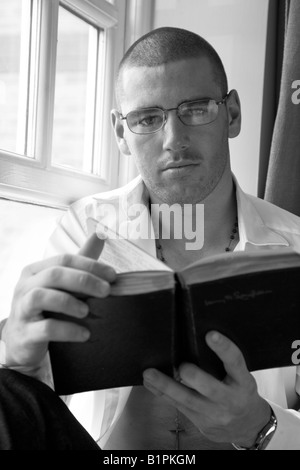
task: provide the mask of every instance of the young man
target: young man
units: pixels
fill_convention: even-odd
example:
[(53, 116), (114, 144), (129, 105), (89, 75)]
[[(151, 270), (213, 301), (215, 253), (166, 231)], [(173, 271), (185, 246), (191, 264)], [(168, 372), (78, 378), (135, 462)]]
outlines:
[[(2, 371), (3, 408), (25, 406), (33, 428), (42, 429), (40, 447), (57, 448), (94, 448), (94, 443), (75, 422), (54, 392), (41, 383), (19, 373), (30, 375), (48, 383), (50, 374), (47, 353), (49, 341), (86, 341), (89, 332), (76, 325), (42, 318), (42, 310), (60, 311), (75, 317), (83, 317), (88, 314), (86, 305), (67, 292), (80, 292), (93, 296), (103, 297), (109, 294), (110, 284), (115, 278), (114, 269), (87, 257), (98, 259), (97, 238), (87, 239), (87, 218), (97, 218), (102, 205), (108, 202), (123, 209), (107, 217), (108, 224), (127, 221), (128, 234), (138, 222), (130, 217), (130, 206), (142, 203), (145, 210), (140, 214), (138, 223), (148, 221), (150, 204), (191, 204), (195, 210), (197, 204), (204, 204), (204, 246), (198, 250), (185, 250), (186, 238), (160, 239), (159, 254), (171, 268), (178, 269), (198, 259), (229, 250), (283, 249), (290, 246), (300, 249), (300, 219), (268, 203), (243, 193), (231, 173), (228, 140), (240, 133), (241, 115), (238, 93), (234, 90), (228, 93), (226, 75), (220, 58), (208, 43), (194, 33), (174, 28), (163, 28), (153, 31), (136, 42), (129, 50), (121, 63), (116, 84), (118, 110), (112, 110), (112, 120), (119, 148), (123, 154), (132, 155), (141, 175), (124, 188), (79, 201), (73, 205), (61, 222), (51, 241), (52, 253), (75, 253), (83, 246), (81, 253), (52, 257), (26, 268), (16, 288), (11, 314), (2, 331), (2, 346), (7, 356), (1, 360), (5, 367), (18, 371)], [(250, 375), (240, 351), (231, 341), (214, 331), (207, 335), (207, 344), (223, 361), (228, 376), (222, 383), (192, 364), (182, 364), (179, 369), (180, 381), (176, 381), (153, 369), (144, 372), (144, 387), (93, 392), (84, 396), (83, 400), (87, 400), (84, 415), (94, 439), (105, 449), (233, 449), (232, 442), (236, 448), (265, 449), (300, 449), (300, 415), (288, 407), (297, 409), (296, 368), (262, 371)], [(19, 446), (15, 433), (15, 415), (4, 417), (5, 426), (0, 437), (3, 447)], [(155, 256), (156, 252), (155, 239), (133, 241)], [(39, 404), (32, 403), (31, 396), (38, 397)]]

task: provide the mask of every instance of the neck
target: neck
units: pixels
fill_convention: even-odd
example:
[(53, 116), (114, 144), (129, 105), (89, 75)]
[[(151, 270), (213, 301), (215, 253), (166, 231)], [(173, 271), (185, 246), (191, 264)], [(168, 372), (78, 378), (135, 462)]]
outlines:
[[(228, 227), (232, 227), (237, 214), (236, 198), (234, 185), (231, 172), (224, 172), (220, 181), (211, 194), (204, 199), (191, 204), (174, 204), (176, 211), (176, 217), (174, 217), (174, 223), (170, 224), (170, 238), (174, 238), (174, 234), (176, 227), (176, 220), (178, 225), (185, 222), (189, 223), (190, 218), (196, 222), (196, 217), (199, 212), (199, 206), (204, 207), (204, 216), (205, 242), (208, 243), (210, 239), (214, 239), (218, 232), (223, 232)], [(150, 201), (151, 207), (154, 211), (163, 205), (165, 201), (160, 201), (156, 196), (150, 193)], [(183, 239), (184, 237), (184, 231), (183, 229)]]
[(214, 192), (207, 197), (203, 202), (205, 210), (205, 217), (204, 221), (205, 225), (205, 245), (207, 249), (216, 249), (224, 245), (224, 241), (228, 240), (228, 235), (231, 231), (237, 216), (237, 207), (235, 189), (231, 173), (219, 182), (221, 183), (216, 187)]
[[(187, 248), (188, 244), (191, 247), (191, 237), (187, 237), (184, 228), (182, 231), (182, 237), (178, 238), (175, 233), (176, 227), (176, 218), (174, 218), (175, 224), (171, 226), (170, 237), (162, 237), (162, 230), (155, 231), (159, 234), (159, 242), (163, 251), (166, 261), (171, 267), (178, 268), (183, 267), (187, 264), (198, 259), (220, 253), (224, 253), (230, 243), (230, 239), (237, 215), (237, 209), (235, 191), (231, 173), (222, 178), (215, 189), (205, 200), (188, 206), (190, 210), (182, 210), (181, 228), (187, 226), (191, 227), (191, 221), (196, 221), (197, 227), (197, 215), (199, 220), (199, 210), (197, 213), (197, 205), (204, 207), (204, 217), (201, 221), (202, 223), (201, 232), (203, 235), (203, 224), (204, 226), (204, 240), (198, 248), (198, 243), (194, 242), (192, 248)], [(238, 240), (237, 236), (229, 248), (233, 249)], [(176, 260), (174, 266), (170, 263), (170, 259)], [(199, 235), (199, 226), (196, 230), (197, 237)]]

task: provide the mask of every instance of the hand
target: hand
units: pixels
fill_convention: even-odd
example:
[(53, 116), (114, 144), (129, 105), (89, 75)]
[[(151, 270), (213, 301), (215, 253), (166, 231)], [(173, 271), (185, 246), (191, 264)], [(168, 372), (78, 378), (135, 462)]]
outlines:
[(6, 365), (13, 366), (39, 367), (46, 354), (49, 341), (62, 341), (85, 342), (89, 336), (89, 330), (74, 323), (51, 319), (45, 319), (41, 313), (45, 311), (60, 312), (75, 318), (84, 318), (88, 313), (88, 305), (71, 294), (78, 293), (96, 297), (106, 297), (110, 291), (110, 282), (115, 281), (116, 273), (112, 268), (104, 264), (88, 258), (98, 259), (104, 244), (94, 233), (77, 255), (63, 255), (50, 258), (27, 266), (23, 271), (14, 293), (11, 313), (3, 329), (2, 337), (6, 346)]
[(227, 375), (222, 382), (192, 364), (183, 364), (179, 367), (180, 383), (154, 369), (149, 369), (144, 372), (144, 386), (157, 396), (161, 396), (183, 413), (206, 437), (215, 442), (234, 442), (242, 446), (251, 447), (254, 443), (258, 433), (267, 423), (270, 418), (270, 406), (263, 398), (258, 395), (256, 383), (253, 377), (247, 369), (242, 353), (233, 342), (218, 332), (209, 332), (206, 337), (207, 344), (219, 357), (223, 362)]

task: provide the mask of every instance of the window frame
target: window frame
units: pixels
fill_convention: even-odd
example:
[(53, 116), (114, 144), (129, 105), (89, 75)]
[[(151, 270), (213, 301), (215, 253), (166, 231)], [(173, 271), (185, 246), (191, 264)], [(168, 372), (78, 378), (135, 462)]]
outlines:
[[(34, 33), (39, 45), (37, 68), (34, 72), (36, 80), (36, 106), (32, 108), (35, 125), (35, 139), (30, 145), (35, 147), (35, 159), (27, 158), (23, 155), (7, 151), (0, 150), (0, 195), (5, 198), (30, 202), (56, 207), (64, 208), (75, 200), (87, 195), (111, 189), (118, 185), (119, 154), (109, 119), (110, 110), (113, 106), (113, 77), (115, 73), (115, 69), (124, 52), (124, 37), (126, 1), (122, 0), (115, 0), (114, 5), (104, 0), (36, 0), (38, 21), (39, 27)], [(102, 116), (108, 116), (102, 123), (103, 144), (101, 148), (102, 154), (108, 156), (101, 159), (101, 177), (68, 168), (58, 167), (51, 164), (51, 145), (53, 122), (55, 83), (57, 35), (59, 4), (94, 25), (105, 29), (105, 69), (102, 111), (99, 117), (99, 105), (96, 117), (96, 124), (100, 129), (99, 120)]]

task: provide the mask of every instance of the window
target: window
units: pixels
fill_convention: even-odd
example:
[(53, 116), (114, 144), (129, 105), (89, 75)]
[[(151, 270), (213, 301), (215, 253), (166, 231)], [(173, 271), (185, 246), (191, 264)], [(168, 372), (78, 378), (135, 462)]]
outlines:
[(33, 5), (29, 0), (11, 0), (8, 7), (8, 1), (4, 0), (0, 4), (0, 103), (1, 109), (0, 118), (1, 140), (1, 148), (29, 157), (33, 157), (27, 138), (27, 132), (32, 116), (32, 107), (29, 111), (30, 86), (34, 86), (34, 79), (30, 80), (30, 67), (34, 60), (34, 49), (30, 47), (33, 37), (34, 32), (31, 23), (34, 17), (34, 13), (32, 9)]
[(5, 8), (5, 2), (0, 2), (0, 33), (1, 37), (0, 42), (0, 103), (1, 109), (0, 118), (1, 140), (1, 146), (11, 151), (16, 151), (18, 119), (19, 90), (20, 82), (20, 66), (21, 44), (22, 14), (22, 4), (17, 0), (12, 0), (10, 9)]
[(0, 319), (8, 316), (14, 288), (22, 267), (43, 257), (44, 248), (55, 223), (55, 219), (72, 201), (85, 195), (102, 191), (127, 182), (133, 176), (131, 166), (132, 159), (118, 158), (118, 150), (111, 130), (109, 114), (113, 99), (112, 78), (116, 67), (124, 52), (137, 37), (149, 30), (151, 22), (150, 5), (155, 4), (153, 0), (0, 0), (0, 217), (2, 222), (0, 234), (0, 264), (3, 270), (0, 274), (2, 289), (0, 295), (1, 306)]
[(62, 7), (59, 7), (58, 35), (57, 51), (53, 130), (52, 151), (52, 161), (54, 165), (72, 168), (90, 173), (97, 173), (93, 163), (95, 128), (95, 115), (97, 95), (97, 88), (101, 90), (101, 83), (97, 86), (97, 78), (102, 78), (104, 69), (104, 30), (93, 26), (86, 21), (74, 15)]
[(64, 206), (85, 195), (109, 189), (117, 185), (118, 153), (110, 125), (110, 112), (113, 102), (113, 72), (123, 53), (124, 45), (125, 1), (121, 0), (0, 0), (0, 189), (1, 195), (8, 198), (39, 202), (47, 205)]

